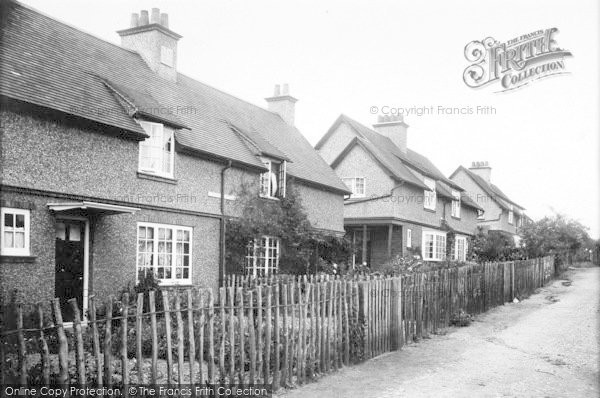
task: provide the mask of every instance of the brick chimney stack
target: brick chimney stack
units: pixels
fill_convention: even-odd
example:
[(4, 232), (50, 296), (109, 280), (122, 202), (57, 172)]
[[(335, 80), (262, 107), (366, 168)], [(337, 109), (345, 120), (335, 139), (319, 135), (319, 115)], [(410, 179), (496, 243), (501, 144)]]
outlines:
[(377, 123), (372, 126), (378, 133), (387, 137), (404, 153), (407, 153), (407, 130), (409, 126), (404, 121), (402, 115), (378, 115)]
[(167, 80), (175, 82), (177, 79), (177, 43), (181, 36), (169, 29), (169, 22), (167, 13), (161, 13), (158, 8), (152, 8), (150, 15), (148, 10), (142, 10), (139, 14), (135, 13), (131, 13), (130, 27), (117, 32), (121, 37), (121, 43), (122, 47), (138, 52), (150, 68), (161, 77)]
[(283, 89), (279, 84), (275, 85), (274, 93), (272, 97), (264, 98), (267, 102), (269, 111), (279, 114), (284, 121), (291, 126), (294, 126), (295, 118), (295, 104), (298, 100), (290, 95), (289, 90), (289, 84), (283, 84)]
[(491, 168), (488, 161), (474, 161), (469, 169), (471, 171), (479, 176), (489, 183), (491, 182)]

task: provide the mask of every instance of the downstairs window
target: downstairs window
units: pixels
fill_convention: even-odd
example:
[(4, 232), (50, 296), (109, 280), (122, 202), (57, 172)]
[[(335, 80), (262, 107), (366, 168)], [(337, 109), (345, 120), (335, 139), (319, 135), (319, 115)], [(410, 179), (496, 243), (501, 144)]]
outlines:
[(280, 239), (270, 236), (264, 236), (260, 238), (252, 240), (247, 246), (246, 265), (246, 273), (253, 276), (266, 276), (277, 273), (280, 255)]
[(148, 223), (138, 223), (137, 268), (137, 281), (139, 282), (148, 272), (152, 272), (161, 283), (166, 285), (173, 284), (191, 284), (191, 269), (192, 251), (191, 247), (192, 237), (192, 229), (187, 227)]

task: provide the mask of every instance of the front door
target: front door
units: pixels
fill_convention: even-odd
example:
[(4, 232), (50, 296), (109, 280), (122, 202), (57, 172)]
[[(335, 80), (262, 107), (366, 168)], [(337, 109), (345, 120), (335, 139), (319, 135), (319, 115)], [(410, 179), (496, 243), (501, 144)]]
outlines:
[(56, 225), (56, 238), (55, 261), (56, 266), (55, 285), (55, 295), (60, 301), (64, 321), (69, 322), (73, 321), (73, 313), (71, 307), (67, 301), (72, 298), (76, 298), (81, 313), (83, 306), (84, 258), (84, 245), (85, 223), (81, 221), (71, 220), (57, 220)]

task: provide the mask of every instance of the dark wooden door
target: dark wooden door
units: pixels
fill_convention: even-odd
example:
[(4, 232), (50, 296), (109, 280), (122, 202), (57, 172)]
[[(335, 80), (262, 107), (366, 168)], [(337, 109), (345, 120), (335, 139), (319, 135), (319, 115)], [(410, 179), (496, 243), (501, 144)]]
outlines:
[(64, 320), (66, 322), (73, 321), (73, 315), (71, 307), (68, 303), (69, 299), (73, 298), (77, 299), (80, 312), (83, 306), (84, 251), (84, 241), (85, 225), (83, 222), (67, 220), (59, 220), (56, 224), (56, 241), (55, 262), (56, 266), (55, 285), (55, 296), (59, 298)]

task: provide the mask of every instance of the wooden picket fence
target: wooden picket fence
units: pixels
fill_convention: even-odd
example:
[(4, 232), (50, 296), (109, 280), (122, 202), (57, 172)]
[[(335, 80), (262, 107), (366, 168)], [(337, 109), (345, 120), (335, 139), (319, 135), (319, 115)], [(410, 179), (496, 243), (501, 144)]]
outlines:
[[(0, 343), (0, 384), (36, 385), (45, 384), (120, 387), (136, 384), (268, 384), (275, 390), (302, 384), (325, 374), (393, 350), (448, 326), (453, 316), (462, 310), (474, 315), (518, 297), (522, 299), (549, 281), (554, 274), (553, 257), (532, 260), (476, 265), (391, 277), (334, 278), (330, 277), (268, 278), (244, 287), (243, 278), (214, 292), (209, 289), (163, 290), (140, 293), (134, 298), (125, 293), (118, 302), (111, 297), (102, 303), (95, 297), (90, 298), (88, 311), (83, 318), (75, 300), (68, 302), (75, 321), (67, 325), (63, 320), (64, 309), (56, 298), (49, 307), (41, 302), (33, 309), (23, 305), (4, 309)], [(15, 327), (6, 328), (8, 317), (14, 317)]]

